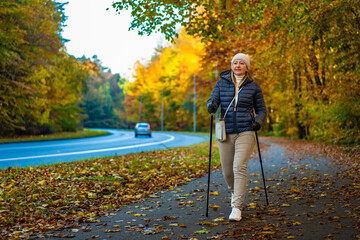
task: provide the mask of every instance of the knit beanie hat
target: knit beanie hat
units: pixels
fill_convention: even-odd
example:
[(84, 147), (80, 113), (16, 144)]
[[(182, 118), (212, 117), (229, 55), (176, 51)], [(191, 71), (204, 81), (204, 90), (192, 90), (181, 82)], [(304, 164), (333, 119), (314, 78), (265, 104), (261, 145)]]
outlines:
[(236, 54), (233, 58), (231, 62), (231, 64), (233, 64), (235, 60), (240, 60), (244, 61), (249, 71), (250, 69), (251, 60), (249, 55), (241, 53), (237, 53), (239, 54)]

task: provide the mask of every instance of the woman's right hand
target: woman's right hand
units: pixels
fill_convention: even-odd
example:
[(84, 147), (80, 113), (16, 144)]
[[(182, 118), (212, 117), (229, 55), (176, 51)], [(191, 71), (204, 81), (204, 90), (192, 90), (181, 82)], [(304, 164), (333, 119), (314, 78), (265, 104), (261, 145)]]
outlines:
[(217, 108), (217, 106), (215, 102), (213, 100), (212, 103), (208, 105), (208, 112), (211, 114), (216, 112)]

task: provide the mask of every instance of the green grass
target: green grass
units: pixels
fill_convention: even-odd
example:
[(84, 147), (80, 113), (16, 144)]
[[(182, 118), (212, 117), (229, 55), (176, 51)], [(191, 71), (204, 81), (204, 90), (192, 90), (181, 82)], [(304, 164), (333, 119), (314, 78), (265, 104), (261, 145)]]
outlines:
[(0, 138), (0, 143), (12, 143), (23, 142), (42, 141), (56, 140), (65, 139), (73, 139), (80, 138), (93, 137), (98, 136), (109, 135), (110, 133), (106, 131), (98, 131), (87, 129), (85, 128), (84, 130), (75, 132), (64, 132), (51, 134), (47, 135), (29, 136), (21, 136), (10, 138)]
[[(209, 136), (210, 134), (211, 133), (207, 132), (198, 131), (194, 133), (193, 131), (164, 131), (166, 132), (181, 133), (185, 134), (200, 135), (205, 136)], [(215, 133), (213, 129), (213, 137)], [(155, 132), (159, 132), (161, 131), (157, 131)]]

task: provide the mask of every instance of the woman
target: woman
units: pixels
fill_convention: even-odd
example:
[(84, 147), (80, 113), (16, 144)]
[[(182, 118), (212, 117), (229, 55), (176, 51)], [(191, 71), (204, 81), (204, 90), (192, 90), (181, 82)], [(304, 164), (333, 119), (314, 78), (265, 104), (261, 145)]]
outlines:
[[(218, 143), (223, 174), (232, 196), (231, 203), (232, 210), (228, 220), (233, 221), (241, 221), (241, 208), (245, 198), (247, 181), (247, 167), (250, 157), (255, 145), (255, 131), (259, 130), (265, 119), (266, 115), (266, 108), (262, 92), (260, 87), (251, 77), (249, 73), (251, 60), (249, 56), (242, 53), (237, 53), (233, 58), (231, 62), (231, 69), (221, 73), (218, 81), (207, 103), (208, 112), (211, 114), (215, 113), (219, 106), (221, 110), (220, 118), (222, 119), (229, 105), (230, 106), (225, 117), (226, 141)], [(238, 94), (237, 98), (230, 104), (236, 94)], [(256, 116), (253, 115), (255, 110)]]

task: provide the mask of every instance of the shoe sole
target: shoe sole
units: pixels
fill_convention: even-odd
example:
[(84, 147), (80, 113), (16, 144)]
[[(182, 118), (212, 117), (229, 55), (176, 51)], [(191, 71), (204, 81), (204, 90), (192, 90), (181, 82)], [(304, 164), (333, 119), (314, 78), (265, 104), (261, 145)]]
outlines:
[(230, 222), (237, 222), (241, 221), (242, 218), (238, 219), (229, 219)]

